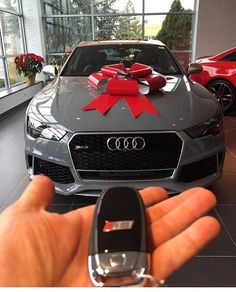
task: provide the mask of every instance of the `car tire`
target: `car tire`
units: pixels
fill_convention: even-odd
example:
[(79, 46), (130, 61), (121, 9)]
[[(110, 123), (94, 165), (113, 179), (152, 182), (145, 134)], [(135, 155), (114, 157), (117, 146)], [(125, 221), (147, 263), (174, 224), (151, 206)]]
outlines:
[(220, 104), (223, 112), (225, 113), (223, 114), (229, 114), (235, 107), (236, 102), (235, 89), (228, 81), (220, 79), (216, 79), (218, 80), (211, 81), (207, 86), (207, 89), (216, 97)]

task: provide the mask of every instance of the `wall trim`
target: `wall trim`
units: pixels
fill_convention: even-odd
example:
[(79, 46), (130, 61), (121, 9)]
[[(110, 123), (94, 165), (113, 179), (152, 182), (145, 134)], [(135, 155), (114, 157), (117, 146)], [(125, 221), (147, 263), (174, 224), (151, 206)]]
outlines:
[(29, 86), (26, 87), (14, 92), (10, 92), (6, 95), (0, 99), (0, 115), (1, 115), (16, 107), (29, 100), (36, 94), (44, 87), (44, 82), (37, 82), (36, 84)]

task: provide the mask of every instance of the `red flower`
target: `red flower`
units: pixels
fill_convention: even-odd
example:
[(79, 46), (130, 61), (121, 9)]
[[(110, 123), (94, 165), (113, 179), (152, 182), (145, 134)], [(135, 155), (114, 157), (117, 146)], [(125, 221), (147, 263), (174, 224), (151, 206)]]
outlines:
[(32, 74), (40, 73), (42, 69), (42, 63), (44, 62), (44, 58), (43, 58), (40, 56), (36, 55), (33, 53), (26, 53), (28, 54), (23, 54), (16, 57), (15, 58), (15, 62), (16, 68), (19, 74), (21, 75), (23, 73), (25, 77), (26, 75), (34, 73)]

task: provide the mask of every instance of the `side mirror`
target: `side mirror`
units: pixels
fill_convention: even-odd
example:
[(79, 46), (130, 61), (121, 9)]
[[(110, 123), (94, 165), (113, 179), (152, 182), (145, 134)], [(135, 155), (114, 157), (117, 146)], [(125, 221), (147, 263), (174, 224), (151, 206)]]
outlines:
[(50, 76), (50, 77), (54, 77), (53, 78), (57, 76), (58, 72), (57, 68), (53, 65), (46, 65), (42, 70), (43, 73)]
[(188, 76), (192, 74), (196, 74), (202, 72), (203, 68), (201, 64), (197, 63), (190, 63), (187, 68), (186, 72), (187, 76)]

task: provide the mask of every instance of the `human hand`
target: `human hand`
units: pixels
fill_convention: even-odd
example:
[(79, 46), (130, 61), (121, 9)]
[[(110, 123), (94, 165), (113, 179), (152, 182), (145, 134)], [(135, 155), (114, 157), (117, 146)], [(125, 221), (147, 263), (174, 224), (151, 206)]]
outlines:
[[(62, 215), (49, 212), (45, 210), (53, 199), (54, 187), (50, 179), (43, 176), (36, 176), (26, 189), (19, 200), (0, 214), (0, 286), (92, 286), (88, 273), (88, 267), (87, 263), (89, 235), (94, 209), (94, 205), (78, 209)], [(215, 198), (211, 192), (202, 188), (194, 188), (168, 199), (166, 191), (161, 188), (146, 188), (140, 192), (146, 207), (150, 238), (151, 266), (151, 274), (158, 279), (166, 279), (186, 262), (196, 254), (212, 239), (219, 233), (220, 226), (216, 219), (208, 216), (202, 218), (216, 203)]]

